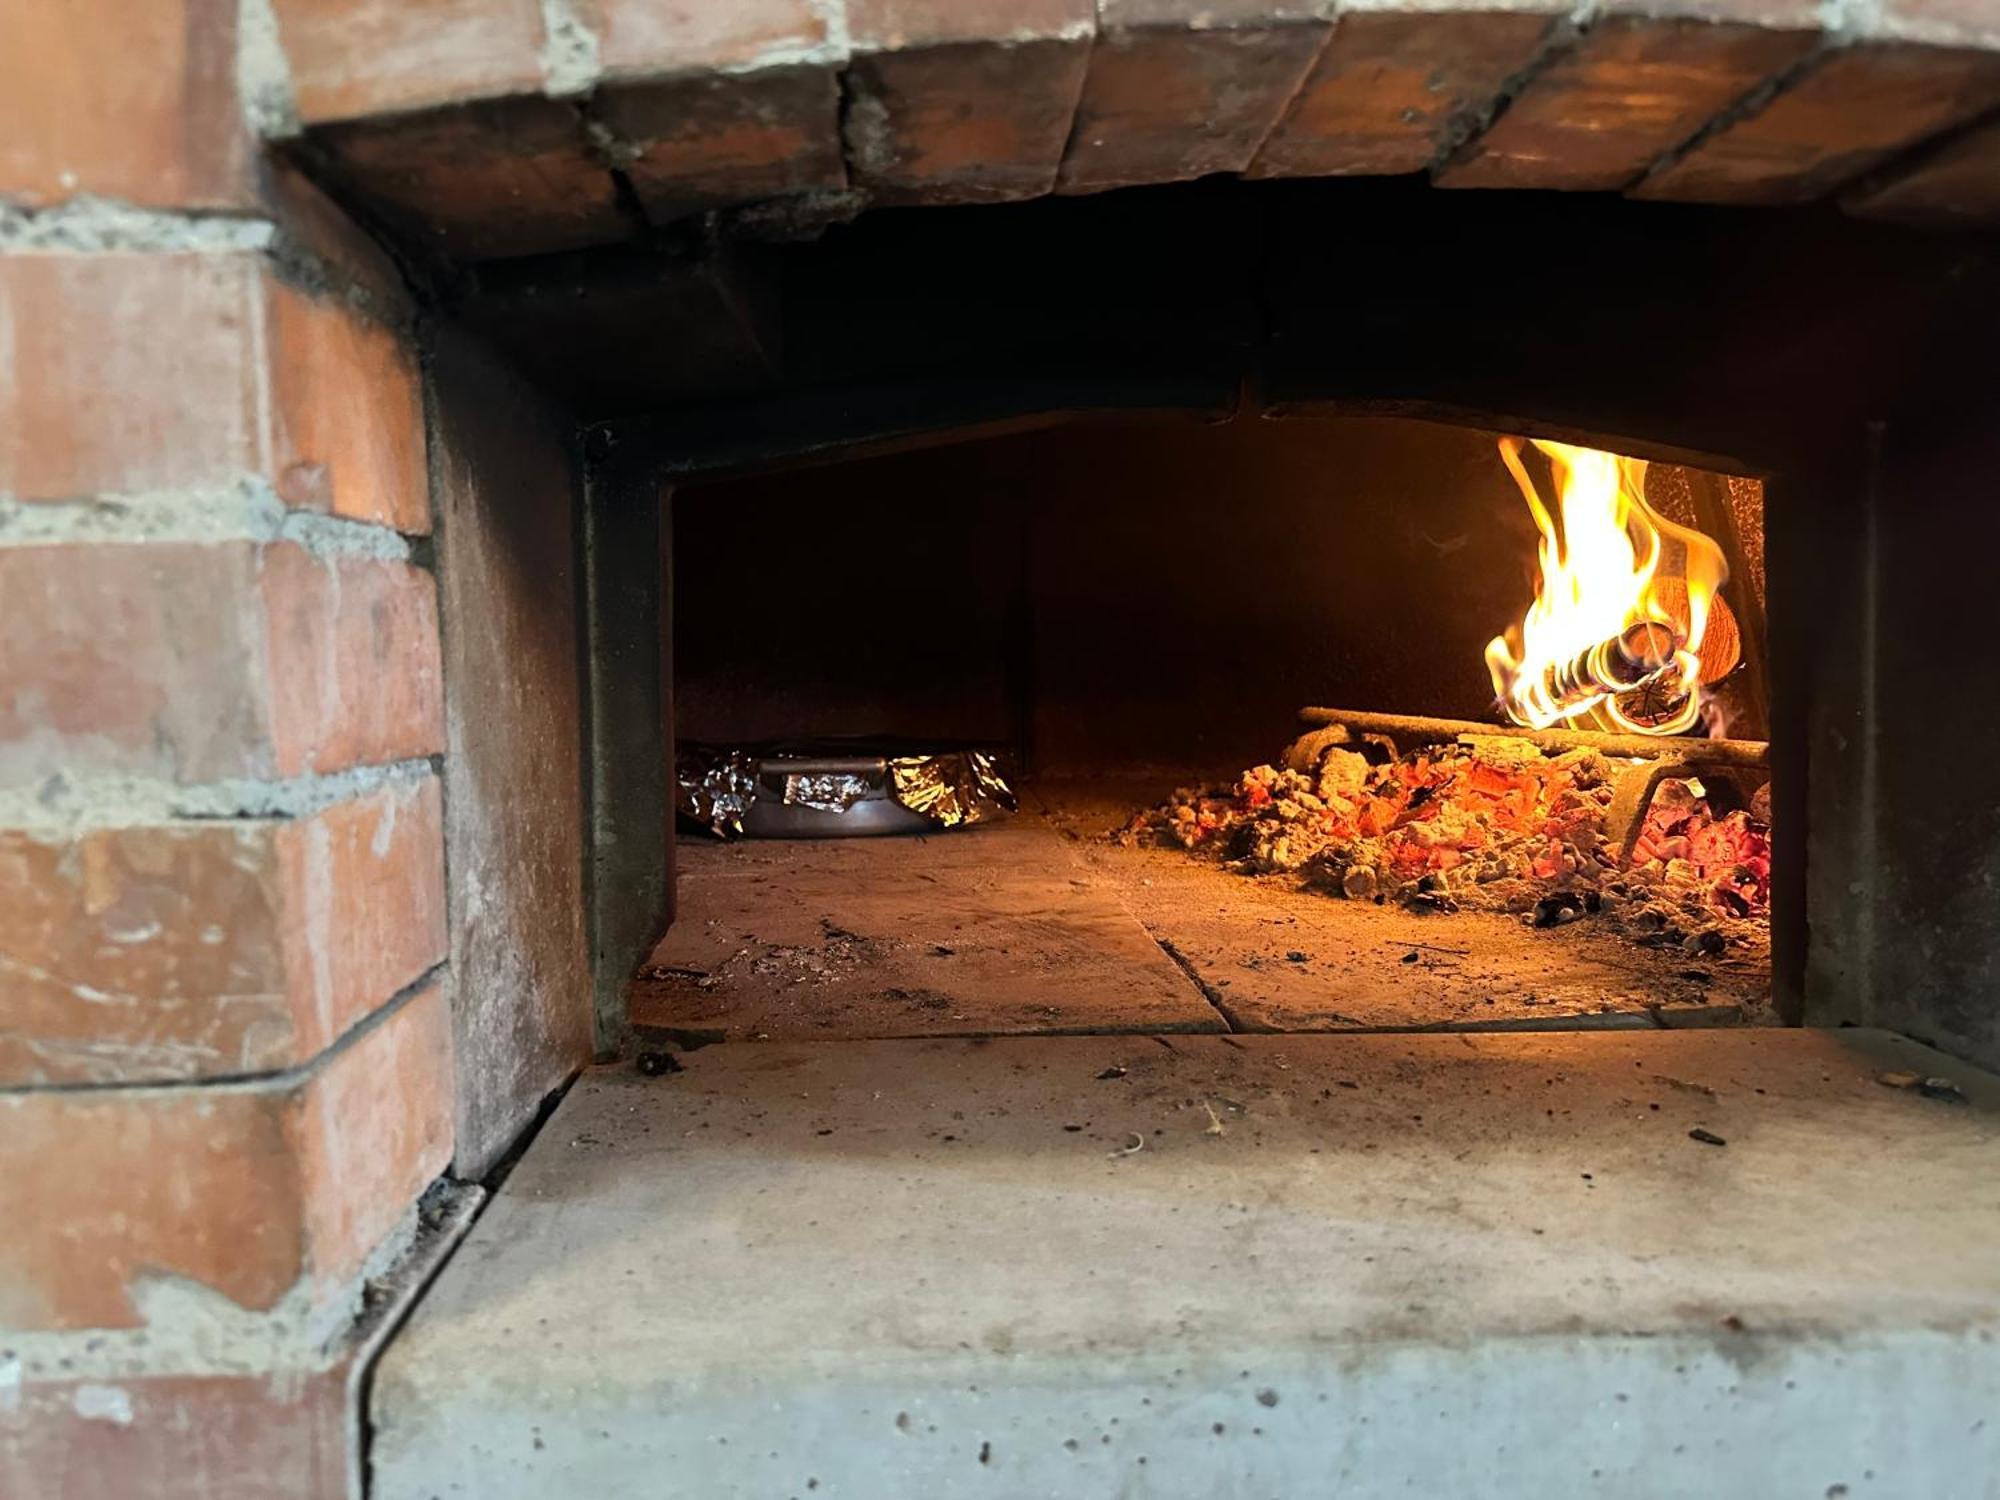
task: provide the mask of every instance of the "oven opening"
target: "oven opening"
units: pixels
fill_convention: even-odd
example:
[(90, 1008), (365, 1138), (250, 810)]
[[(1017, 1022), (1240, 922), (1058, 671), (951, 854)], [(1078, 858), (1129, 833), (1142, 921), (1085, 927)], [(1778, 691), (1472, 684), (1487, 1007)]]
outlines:
[(1772, 1024), (1772, 856), (1762, 483), (1756, 478), (1512, 432), (1401, 418), (1240, 410), (1232, 418), (1046, 417), (1001, 433), (957, 432), (848, 460), (743, 473), (676, 489), (671, 502), (673, 725), (678, 842), (675, 920), (629, 987), (635, 1034), (673, 1043), (1004, 1034), (1644, 1029)]

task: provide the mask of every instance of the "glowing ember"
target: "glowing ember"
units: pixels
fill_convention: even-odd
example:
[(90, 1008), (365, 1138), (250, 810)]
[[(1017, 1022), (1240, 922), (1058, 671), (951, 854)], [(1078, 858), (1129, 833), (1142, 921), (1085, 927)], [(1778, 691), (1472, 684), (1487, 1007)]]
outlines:
[(1592, 449), (1536, 439), (1554, 471), (1555, 513), (1545, 505), (1523, 463), (1520, 440), (1502, 439), (1500, 451), (1539, 528), (1539, 576), (1535, 600), (1521, 621), (1488, 644), (1486, 658), (1500, 706), (1515, 723), (1544, 729), (1558, 724), (1653, 735), (1686, 734), (1700, 724), (1702, 687), (1735, 664), (1733, 647), (1722, 660), (1703, 645), (1713, 625), (1733, 641), (1734, 633), (1716, 593), (1728, 576), (1722, 551), (1711, 539), (1662, 517), (1644, 498), (1645, 462)]
[(1138, 815), (1124, 837), (1158, 839), (1252, 875), (1291, 875), (1328, 894), (1427, 911), (1513, 912), (1540, 928), (1601, 914), (1645, 946), (1683, 945), (1689, 952), (1718, 952), (1733, 942), (1765, 942), (1771, 867), (1768, 821), (1747, 810), (1721, 811), (1699, 779), (1669, 777), (1656, 789), (1628, 861), (1608, 834), (1616, 772), (1632, 764), (1588, 748), (1550, 753), (1520, 739), (1469, 737), (1466, 743), (1421, 748), (1377, 766), (1356, 750), (1301, 741), (1287, 752), (1285, 767), (1254, 767), (1228, 787), (1181, 788), (1165, 806)]

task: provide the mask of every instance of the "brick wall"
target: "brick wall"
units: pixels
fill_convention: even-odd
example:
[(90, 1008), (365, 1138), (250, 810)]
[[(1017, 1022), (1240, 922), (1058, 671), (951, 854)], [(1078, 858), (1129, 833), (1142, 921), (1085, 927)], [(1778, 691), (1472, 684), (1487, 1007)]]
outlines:
[(349, 1483), (346, 1365), (362, 1279), (391, 1262), (416, 1229), (416, 1201), (452, 1161), (454, 1100), (441, 766), (446, 736), (422, 386), (411, 309), (389, 264), (313, 188), (258, 159), (235, 82), (258, 37), (238, 34), (236, 0), (72, 0), (12, 8), (0, 79), (0, 1150), (0, 1495), (324, 1496)]
[(1104, 0), (492, 0), (273, 0), (272, 49), (297, 79), (296, 111), (270, 118), (279, 133), (303, 132), (330, 168), (412, 241), (459, 261), (553, 252), (629, 239), (697, 213), (751, 209), (753, 223), (810, 226), (875, 203), (980, 203), (1238, 173), (1262, 177), (1427, 173), (1442, 187), (1616, 191), (1680, 202), (1787, 203), (1834, 197), (1857, 213), (1915, 222), (1993, 222), (2000, 200), (1984, 169), (2000, 161), (2000, 10), (1986, 0)]

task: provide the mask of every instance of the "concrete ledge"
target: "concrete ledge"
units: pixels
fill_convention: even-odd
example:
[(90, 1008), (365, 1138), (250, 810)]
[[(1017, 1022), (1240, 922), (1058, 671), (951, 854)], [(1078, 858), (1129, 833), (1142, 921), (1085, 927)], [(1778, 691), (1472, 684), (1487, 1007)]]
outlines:
[[(1487, 1494), (1809, 1495), (1970, 1492), (2000, 1467), (2000, 1256), (2000, 1083), (1880, 1032), (1749, 1031), (1521, 1036), (1068, 1038), (714, 1047), (665, 1078), (590, 1073), (564, 1103), (379, 1368), (373, 1399), (375, 1494), (502, 1497), (620, 1491), (711, 1496)], [(1957, 1105), (1877, 1081), (1888, 1070), (1948, 1074), (1971, 1102)]]

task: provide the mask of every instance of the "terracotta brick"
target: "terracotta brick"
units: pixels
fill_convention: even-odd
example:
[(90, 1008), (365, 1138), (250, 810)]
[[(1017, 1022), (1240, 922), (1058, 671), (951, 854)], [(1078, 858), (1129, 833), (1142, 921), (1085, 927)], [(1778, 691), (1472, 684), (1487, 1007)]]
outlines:
[(618, 140), (619, 162), (653, 224), (667, 224), (701, 210), (845, 186), (849, 176), (840, 149), (840, 43), (828, 30), (825, 0), (745, 0), (726, 6), (654, 4), (654, 0), (578, 0), (578, 15), (597, 33), (600, 62), (613, 82), (592, 99), (593, 116)]
[(0, 257), (0, 434), (0, 493), (28, 500), (65, 499), (230, 481), (259, 468), (258, 335), (259, 261), (251, 255), (30, 254)]
[(269, 710), (257, 684), (259, 637), (252, 546), (145, 545), (0, 549), (0, 715), (0, 786), (42, 785), (55, 776), (72, 780), (103, 772), (132, 773), (191, 783), (270, 773)]
[(1815, 29), (1778, 30), (1710, 21), (1611, 16), (1598, 22), (1533, 78), (1484, 134), (1469, 143), (1435, 179), (1445, 187), (1610, 190), (1627, 186), (1718, 114), (1809, 53), (1819, 40)]
[(245, 475), (263, 475), (293, 504), (421, 532), (429, 529), (420, 393), (413, 357), (399, 338), (337, 297), (309, 297), (277, 282), (261, 257), (251, 254), (48, 254), (0, 257), (0, 444), (0, 493), (28, 501), (58, 501), (233, 484)]
[(338, 174), (406, 241), (455, 260), (470, 261), (568, 250), (617, 240), (631, 232), (617, 205), (614, 181), (589, 144), (576, 106), (543, 98), (521, 97), (476, 103), (404, 117), (331, 126), (311, 134)]
[(165, 1082), (277, 1070), (300, 1065), (443, 958), (445, 942), (440, 795), (434, 779), (378, 791), (297, 821), (211, 822), (94, 830), (67, 838), (0, 831), (0, 1086)]
[(112, 1380), (28, 1379), (0, 1409), (0, 1495), (47, 1500), (107, 1500), (141, 1493), (149, 1500), (348, 1500), (346, 1454), (350, 1428), (347, 1363), (343, 1361), (302, 1371), (280, 1370), (264, 1374), (160, 1375)]
[(433, 754), (443, 743), (435, 586), (429, 575), (405, 563), (357, 556), (317, 559), (295, 545), (154, 543), (0, 549), (0, 752), (0, 786), (45, 789), (107, 773), (159, 778), (184, 785), (247, 777), (286, 776)]
[(1226, 25), (1238, 11), (1263, 11), (1267, 6), (1222, 5), (1210, 25), (1190, 26), (1187, 18), (1197, 7), (1158, 0), (1100, 0), (1100, 35), (1092, 53), (1068, 148), (1058, 179), (1058, 191), (1072, 193), (1245, 170), (1291, 101), (1318, 56), (1331, 28), (1325, 20), (1295, 19), (1263, 24)]
[(1872, 44), (1833, 51), (1764, 106), (1695, 145), (1631, 190), (1640, 198), (1729, 203), (1803, 202), (1818, 198), (1924, 139), (2000, 104), (2000, 55), (1898, 44)]
[(856, 185), (882, 203), (960, 203), (1006, 201), (1044, 195), (1053, 188), (1080, 94), (1090, 51), (1087, 40), (958, 45), (857, 57), (845, 74), (850, 102), (844, 130)]
[(744, 72), (811, 61), (824, 65), (832, 61), (825, 5), (817, 0), (730, 0), (725, 5), (681, 0), (573, 0), (578, 17), (598, 38), (599, 60), (607, 75), (616, 78), (685, 76), (710, 71)]
[(441, 664), (435, 582), (430, 574), (404, 564), (354, 557), (316, 558), (297, 545), (281, 544), (263, 550), (260, 575), (268, 657), (272, 752), (277, 775), (290, 776), (400, 760), (439, 752), (443, 745)]
[(6, 7), (5, 44), (0, 47), (0, 195), (40, 206), (87, 194), (167, 208), (228, 209), (252, 204), (251, 153), (234, 91), (237, 0), (22, 0)]
[(453, 1140), (453, 1051), (447, 994), (440, 983), (408, 1001), (400, 1011), (318, 1069), (311, 1084), (294, 1089), (291, 1125), (302, 1177), (306, 1235), (314, 1284), (321, 1296), (336, 1293), (359, 1269), (426, 1187), (451, 1164)]
[(1282, 119), (1263, 144), (1247, 173), (1253, 177), (1394, 174), (1424, 170), (1437, 159), (1457, 121), (1483, 106), (1534, 57), (1553, 21), (1549, 11), (1527, 10), (1420, 13), (1358, 11), (1345, 14)]
[(539, 0), (271, 0), (291, 73), (299, 118), (308, 125), (413, 111), (452, 102), (533, 92), (541, 86), (544, 33)]
[(384, 524), (406, 533), (427, 533), (430, 525), (422, 398), (415, 356), (407, 343), (382, 325), (356, 315), (344, 304), (277, 285), (271, 289), (270, 329), (277, 353), (271, 375), (273, 481), (288, 505)]
[(856, 0), (847, 13), (854, 58), (845, 74), (848, 99), (845, 140), (856, 183), (882, 203), (1002, 201), (1047, 194), (1052, 188), (1081, 94), (1096, 14), (1091, 0), (1052, 0), (1007, 7), (938, 5), (934, 0)]
[(1871, 183), (1844, 203), (1848, 211), (1862, 217), (1938, 227), (1984, 225), (2000, 222), (2000, 122), (1991, 122), (1957, 137), (1882, 181)]
[(298, 1031), (288, 1003), (282, 932), (285, 901), (270, 826), (218, 824), (95, 831), (70, 840), (18, 832), (0, 833), (0, 1024), (0, 1086), (158, 1079), (254, 1071), (286, 1065)]
[(438, 779), (428, 777), (339, 803), (311, 817), (279, 826), (276, 842), (284, 879), (286, 976), (300, 1035), (285, 1063), (294, 1066), (330, 1044), (383, 1001), (413, 983), (444, 958), (446, 949), (442, 790)]
[(0, 1324), (15, 1330), (137, 1327), (145, 1321), (128, 1295), (138, 1274), (171, 1275), (197, 1282), (246, 1307), (270, 1309), (300, 1277), (306, 1259), (301, 1174), (286, 1128), (287, 1097), (280, 1089), (236, 1087), (198, 1090), (31, 1092), (0, 1097), (11, 1166), (0, 1186), (0, 1203), (11, 1232), (0, 1244)]
[(697, 211), (815, 190), (844, 188), (847, 182), (839, 135), (839, 46), (827, 27), (827, 6), (817, 0), (743, 0), (732, 5), (658, 4), (650, 0), (578, 0), (579, 15), (599, 36), (601, 64), (615, 83), (599, 92), (593, 114), (617, 138), (623, 168), (650, 221), (666, 224)]
[(288, 241), (305, 255), (328, 267), (331, 277), (358, 292), (386, 319), (404, 327), (414, 320), (414, 306), (407, 283), (393, 258), (314, 182), (287, 159), (273, 156), (263, 163), (262, 186), (266, 209)]
[(443, 990), (433, 985), (309, 1069), (251, 1083), (151, 1089), (32, 1091), (0, 1095), (0, 1135), (8, 1141), (10, 1166), (0, 1187), (0, 1325), (23, 1331), (142, 1327), (141, 1283), (166, 1276), (195, 1283), (248, 1309), (269, 1310), (297, 1286), (317, 1305), (338, 1294), (450, 1158), (450, 1035)]
[(838, 189), (847, 185), (839, 132), (839, 85), (830, 67), (807, 65), (610, 87), (602, 91), (594, 108), (629, 154), (624, 169), (650, 220), (663, 224), (699, 210), (815, 189)]

